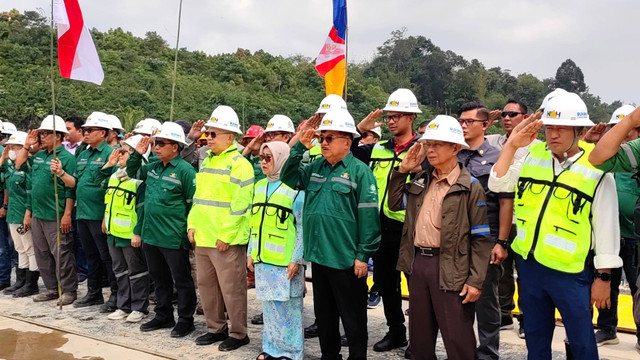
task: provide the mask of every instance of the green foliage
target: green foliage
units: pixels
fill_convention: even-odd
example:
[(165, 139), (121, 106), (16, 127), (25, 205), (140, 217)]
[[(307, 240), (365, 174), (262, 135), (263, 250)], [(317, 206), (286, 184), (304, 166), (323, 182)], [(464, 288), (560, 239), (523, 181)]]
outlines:
[(582, 70), (570, 59), (566, 59), (557, 70), (555, 80), (555, 88), (562, 88), (570, 92), (581, 93), (587, 90), (586, 85), (584, 81), (584, 76)]

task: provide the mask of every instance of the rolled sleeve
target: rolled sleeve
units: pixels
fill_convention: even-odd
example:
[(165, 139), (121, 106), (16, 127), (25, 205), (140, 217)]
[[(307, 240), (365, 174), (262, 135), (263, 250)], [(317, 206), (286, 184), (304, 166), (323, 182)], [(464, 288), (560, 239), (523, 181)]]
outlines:
[(592, 207), (593, 220), (592, 220), (594, 243), (593, 247), (595, 255), (594, 260), (595, 269), (614, 268), (622, 267), (623, 263), (619, 255), (620, 249), (620, 235), (617, 194), (614, 177), (610, 174), (605, 174), (600, 185), (597, 189)]
[(522, 170), (523, 164), (525, 158), (523, 157), (512, 164), (507, 171), (505, 175), (501, 177), (497, 177), (496, 173), (494, 170), (495, 165), (491, 168), (488, 184), (489, 189), (494, 192), (499, 193), (513, 193), (516, 187), (518, 179)]

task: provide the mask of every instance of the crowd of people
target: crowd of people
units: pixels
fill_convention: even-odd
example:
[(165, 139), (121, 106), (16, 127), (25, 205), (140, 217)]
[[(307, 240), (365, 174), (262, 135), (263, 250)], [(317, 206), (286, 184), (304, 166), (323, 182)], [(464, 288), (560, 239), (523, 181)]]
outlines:
[[(501, 330), (514, 328), (514, 294), (518, 283), (519, 335), (525, 339), (529, 359), (551, 359), (551, 343), (558, 309), (567, 334), (567, 350), (577, 359), (598, 359), (597, 346), (617, 343), (617, 301), (623, 268), (634, 298), (635, 323), (640, 326), (640, 295), (637, 291), (639, 221), (633, 217), (640, 194), (637, 172), (640, 166), (640, 110), (626, 104), (615, 112), (610, 122), (594, 125), (580, 96), (558, 89), (549, 94), (537, 111), (530, 111), (521, 101), (509, 100), (502, 110), (491, 110), (475, 100), (462, 105), (456, 115), (444, 115), (416, 124), (421, 109), (413, 92), (400, 88), (390, 95), (386, 104), (356, 124), (341, 96), (329, 95), (321, 103), (316, 113), (297, 127), (287, 115), (274, 115), (265, 128), (255, 125), (243, 132), (236, 112), (229, 106), (217, 106), (208, 121), (163, 123), (151, 118), (142, 120), (127, 134), (116, 116), (94, 111), (87, 119), (46, 116), (39, 128), (20, 132), (10, 122), (3, 122), (0, 169), (5, 198), (0, 214), (0, 287), (4, 294), (77, 307), (97, 306), (111, 320), (139, 323), (142, 332), (171, 328), (170, 337), (183, 337), (195, 331), (194, 314), (201, 308), (208, 331), (195, 339), (197, 345), (219, 344), (219, 351), (231, 351), (248, 344), (247, 290), (254, 287), (263, 312), (250, 320), (263, 326), (262, 351), (256, 359), (304, 359), (304, 339), (318, 337), (323, 360), (342, 359), (341, 346), (348, 347), (348, 359), (366, 359), (368, 350), (367, 308), (382, 303), (388, 332), (372, 346), (375, 353), (406, 347), (406, 359), (436, 359), (436, 339), (440, 332), (449, 359), (499, 359)], [(311, 276), (315, 322), (306, 328), (302, 325), (306, 275)], [(408, 279), (409, 309), (402, 308), (401, 272)], [(487, 135), (487, 130), (501, 119), (505, 134)], [(599, 311), (598, 328), (594, 334), (591, 318), (594, 304)], [(86, 280), (86, 293), (78, 299), (78, 284)], [(366, 279), (372, 265), (373, 287), (369, 289)], [(152, 319), (148, 318), (150, 298), (155, 302)], [(15, 283), (10, 284), (12, 266), (15, 270)], [(542, 127), (545, 141), (537, 140)], [(383, 139), (383, 127), (392, 136)], [(110, 289), (106, 302), (103, 287)]]

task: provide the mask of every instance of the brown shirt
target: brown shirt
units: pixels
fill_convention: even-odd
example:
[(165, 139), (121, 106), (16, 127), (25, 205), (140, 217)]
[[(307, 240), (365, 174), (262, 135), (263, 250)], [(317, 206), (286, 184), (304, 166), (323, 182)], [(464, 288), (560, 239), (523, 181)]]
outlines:
[(434, 181), (431, 182), (424, 196), (423, 206), (420, 210), (416, 222), (414, 245), (420, 247), (427, 247), (440, 248), (440, 243), (442, 216), (442, 206), (443, 200), (453, 184), (455, 184), (460, 174), (460, 166), (455, 166), (453, 170), (447, 175), (438, 175), (436, 170), (433, 171)]

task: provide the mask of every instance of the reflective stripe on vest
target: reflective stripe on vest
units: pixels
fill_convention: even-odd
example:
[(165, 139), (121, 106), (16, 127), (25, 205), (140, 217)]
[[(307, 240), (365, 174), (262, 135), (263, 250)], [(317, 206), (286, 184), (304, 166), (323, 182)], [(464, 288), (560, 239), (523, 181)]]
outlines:
[[(405, 217), (405, 211), (401, 210), (395, 212), (390, 210), (388, 206), (387, 187), (391, 172), (394, 167), (399, 166), (407, 151), (404, 151), (397, 156), (396, 157), (394, 150), (391, 150), (384, 147), (390, 140), (384, 140), (375, 144), (372, 150), (370, 162), (370, 166), (376, 179), (378, 191), (378, 204), (381, 210), (382, 209), (385, 216), (397, 221), (403, 222)], [(407, 182), (409, 181), (409, 177), (407, 177)]]
[(133, 236), (133, 229), (137, 223), (136, 204), (136, 195), (138, 187), (141, 182), (132, 178), (121, 182), (114, 174), (110, 177), (107, 190), (105, 193), (105, 225), (107, 230), (107, 234), (124, 239), (131, 239)]
[(281, 183), (271, 196), (267, 197), (267, 191), (268, 179), (262, 179), (256, 184), (254, 192), (254, 201), (251, 213), (251, 236), (252, 248), (251, 255), (255, 262), (260, 262), (280, 266), (287, 266), (291, 260), (295, 243), (296, 233), (294, 217), (292, 207), (298, 192)]
[(591, 165), (588, 160), (592, 147), (580, 147), (585, 151), (576, 161), (558, 175), (554, 176), (552, 153), (546, 149), (546, 143), (532, 145), (523, 164), (516, 191), (515, 212), (516, 216), (517, 234), (512, 245), (513, 250), (526, 259), (531, 255), (541, 264), (553, 269), (569, 273), (578, 273), (584, 269), (586, 259), (591, 247), (592, 228), (591, 219), (591, 207), (595, 193), (604, 173)]

